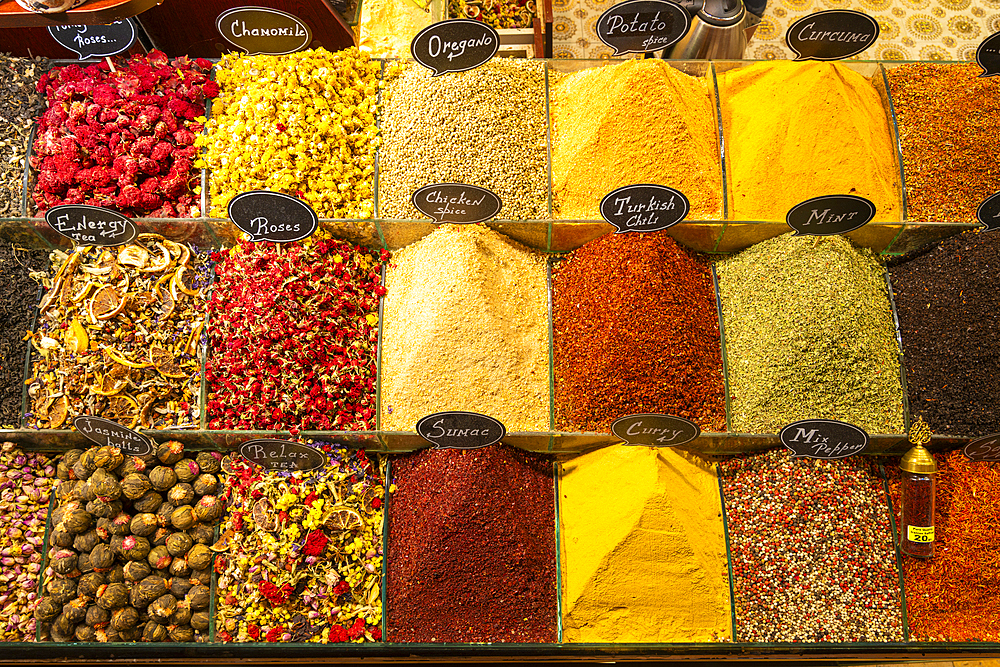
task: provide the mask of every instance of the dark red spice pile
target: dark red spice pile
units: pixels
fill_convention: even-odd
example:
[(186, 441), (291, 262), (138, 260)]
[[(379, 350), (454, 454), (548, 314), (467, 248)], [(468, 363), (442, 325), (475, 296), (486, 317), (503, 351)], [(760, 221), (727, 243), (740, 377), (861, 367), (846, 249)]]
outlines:
[(396, 642), (555, 642), (556, 620), (554, 493), (551, 460), (504, 445), (472, 450), (429, 449), (395, 460), (392, 465), (397, 489), (391, 498), (388, 567), (388, 640)]
[(608, 234), (581, 247), (553, 268), (553, 308), (556, 428), (565, 431), (609, 431), (612, 421), (627, 414), (664, 413), (691, 419), (705, 431), (725, 431), (725, 406), (719, 330), (715, 293), (708, 264), (663, 233), (642, 234)]
[(210, 354), (206, 367), (209, 428), (214, 429), (337, 430), (371, 430), (376, 426), (375, 394), (379, 298), (386, 293), (381, 281), (381, 262), (389, 256), (335, 239), (286, 244), (241, 242), (238, 246), (213, 254), (218, 275), (209, 308), (211, 321)]
[(191, 190), (199, 182), (199, 171), (192, 167), (197, 153), (193, 141), (204, 125), (194, 119), (204, 117), (206, 100), (218, 96), (219, 87), (207, 77), (212, 64), (204, 59), (190, 60), (185, 56), (170, 61), (164, 53), (155, 50), (147, 55), (136, 55), (113, 66), (107, 60), (85, 67), (74, 65), (54, 69), (40, 77), (37, 90), (45, 93), (49, 108), (40, 119), (30, 164), (38, 173), (33, 195), (39, 216), (49, 208), (60, 204), (86, 204), (112, 208), (131, 216), (164, 217), (197, 217), (200, 213), (200, 197)]
[[(929, 559), (903, 557), (903, 570), (910, 638), (916, 641), (1000, 641), (1000, 524), (996, 521), (1000, 513), (1000, 463), (973, 462), (960, 451), (933, 455), (940, 471), (936, 474), (935, 555)], [(900, 504), (900, 473), (897, 461), (886, 465), (898, 527)]]

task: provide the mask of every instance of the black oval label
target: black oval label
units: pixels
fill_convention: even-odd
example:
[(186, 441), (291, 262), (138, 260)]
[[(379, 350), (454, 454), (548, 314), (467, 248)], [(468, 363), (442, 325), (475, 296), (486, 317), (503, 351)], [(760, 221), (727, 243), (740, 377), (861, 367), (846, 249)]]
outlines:
[(324, 453), (318, 449), (304, 444), (288, 441), (273, 439), (258, 439), (244, 442), (239, 448), (239, 452), (245, 459), (267, 471), (307, 471), (316, 469), (326, 465), (327, 459)]
[(264, 54), (273, 55), (283, 55), (299, 51), (308, 47), (312, 40), (311, 28), (297, 17), (289, 13), (265, 7), (253, 6), (244, 6), (227, 9), (217, 17), (216, 28), (225, 40), (237, 47), (246, 50), (248, 55)]
[(312, 208), (300, 199), (284, 194), (261, 190), (256, 190), (239, 194), (231, 200), (228, 206), (228, 216), (237, 227), (251, 236), (252, 241), (292, 242), (304, 239), (312, 235), (318, 229), (318, 217)]
[(484, 222), (496, 216), (502, 207), (502, 203), (499, 197), (489, 190), (481, 187), (456, 183), (440, 183), (422, 187), (413, 193), (411, 200), (414, 207), (437, 223), (456, 223), (463, 224)]
[(851, 424), (839, 421), (822, 419), (811, 419), (792, 423), (784, 427), (779, 434), (780, 440), (785, 447), (793, 452), (793, 457), (804, 457), (820, 459), (840, 459), (863, 452), (869, 444), (869, 436), (865, 431)]
[(827, 10), (808, 15), (794, 22), (786, 31), (786, 41), (790, 49), (797, 54), (795, 60), (810, 60), (827, 61), (844, 59), (862, 52), (870, 47), (879, 38), (880, 26), (873, 18), (864, 13), (852, 10)]
[(45, 219), (48, 226), (60, 234), (83, 245), (115, 246), (131, 243), (138, 236), (138, 229), (130, 219), (118, 212), (105, 208), (87, 205), (60, 205), (47, 210), (45, 214)]
[(987, 231), (992, 231), (1000, 228), (1000, 191), (985, 200), (978, 206), (976, 215), (979, 222), (985, 225)]
[(651, 184), (638, 184), (621, 187), (611, 192), (602, 199), (600, 209), (602, 217), (616, 228), (616, 233), (635, 232), (649, 232), (665, 229), (682, 221), (690, 210), (689, 201), (683, 193), (668, 187)]
[(874, 218), (876, 211), (875, 205), (865, 198), (852, 195), (827, 195), (806, 200), (792, 208), (786, 216), (786, 223), (795, 231), (795, 235), (814, 235), (821, 236), (842, 234), (862, 227)]
[(969, 442), (963, 449), (963, 453), (970, 459), (975, 461), (994, 462), (1000, 462), (1000, 434), (994, 434), (982, 437)]
[(600, 41), (614, 49), (612, 57), (630, 53), (649, 53), (669, 47), (679, 41), (689, 30), (691, 21), (688, 13), (676, 3), (663, 0), (627, 0), (608, 9), (601, 15), (596, 24), (595, 29)]
[(641, 445), (655, 447), (673, 447), (687, 443), (697, 438), (701, 432), (699, 426), (686, 419), (674, 416), (662, 414), (637, 414), (620, 418), (614, 421), (611, 428), (612, 434), (624, 440), (626, 445)]
[(118, 448), (123, 454), (137, 456), (144, 456), (153, 452), (152, 441), (147, 437), (115, 422), (102, 418), (90, 416), (76, 416), (73, 421), (74, 427), (84, 436), (101, 446), (109, 445)]
[(137, 32), (134, 24), (131, 19), (124, 19), (105, 25), (81, 25), (49, 26), (48, 30), (53, 39), (62, 46), (78, 55), (79, 59), (98, 58), (114, 55), (128, 50), (136, 40)]
[(978, 76), (982, 78), (1000, 75), (1000, 31), (986, 38), (978, 47), (976, 53), (976, 62), (983, 68), (984, 72)]
[(488, 416), (471, 412), (450, 411), (435, 413), (424, 417), (417, 422), (416, 429), (418, 434), (437, 448), (472, 449), (488, 446), (499, 442), (506, 434), (506, 428), (500, 421)]
[(435, 77), (447, 72), (460, 72), (473, 69), (489, 61), (498, 52), (500, 39), (496, 30), (482, 22), (466, 19), (455, 19), (438, 22), (420, 31), (412, 40), (410, 51), (415, 60), (432, 71)]

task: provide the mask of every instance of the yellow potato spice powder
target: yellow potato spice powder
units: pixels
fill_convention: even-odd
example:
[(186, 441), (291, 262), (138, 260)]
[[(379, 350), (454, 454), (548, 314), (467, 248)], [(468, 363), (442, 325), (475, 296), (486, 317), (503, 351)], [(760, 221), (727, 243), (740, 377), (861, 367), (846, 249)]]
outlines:
[(644, 59), (587, 69), (567, 75), (550, 73), (553, 133), (552, 159), (553, 206), (559, 219), (600, 219), (599, 205), (603, 197), (618, 187), (640, 183), (660, 184), (680, 190), (692, 203), (688, 218), (703, 220), (722, 218), (722, 179), (715, 107), (706, 78), (687, 75), (661, 59)]
[(731, 602), (722, 509), (716, 466), (690, 454), (669, 449), (614, 445), (582, 455), (560, 465), (560, 508), (563, 596), (563, 638), (569, 642), (697, 642), (724, 641), (732, 639)]
[(374, 213), (374, 176), (378, 134), (376, 118), (380, 65), (353, 47), (333, 54), (323, 48), (279, 56), (225, 54), (214, 71), (222, 92), (213, 104), (207, 135), (199, 135), (195, 144), (207, 149), (197, 166), (210, 168), (211, 217), (227, 218), (227, 204), (238, 193), (262, 188), (295, 196), (307, 202), (321, 218), (371, 218)]
[(836, 194), (862, 196), (873, 202), (876, 208), (875, 221), (901, 221), (901, 194), (899, 172), (887, 112), (878, 91), (869, 80), (844, 65), (829, 63), (763, 62), (720, 74), (718, 81), (729, 175), (729, 218), (738, 221), (784, 221), (788, 210), (812, 197)]
[(543, 431), (549, 429), (549, 338), (546, 258), (480, 225), (443, 225), (424, 238), (394, 253), (386, 273), (381, 358), (381, 429), (413, 431), (418, 420), (428, 414), (448, 410), (475, 411), (501, 420), (509, 431)]

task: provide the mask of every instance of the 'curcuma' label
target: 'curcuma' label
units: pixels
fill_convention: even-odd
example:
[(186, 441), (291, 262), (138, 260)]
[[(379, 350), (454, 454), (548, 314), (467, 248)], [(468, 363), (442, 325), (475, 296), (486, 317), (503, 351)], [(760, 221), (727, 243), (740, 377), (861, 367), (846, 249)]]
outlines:
[(311, 28), (297, 17), (289, 13), (265, 7), (253, 6), (244, 6), (227, 9), (217, 17), (216, 28), (225, 40), (237, 47), (245, 50), (248, 55), (264, 54), (271, 55), (283, 55), (293, 53), (307, 48), (312, 40)]
[(327, 464), (327, 458), (321, 450), (304, 444), (274, 439), (258, 439), (245, 442), (239, 448), (240, 454), (248, 461), (268, 471), (306, 471), (319, 468)]
[(672, 447), (684, 444), (692, 441), (700, 435), (700, 428), (692, 422), (686, 419), (670, 415), (660, 414), (636, 414), (620, 418), (613, 422), (611, 430), (614, 435), (620, 438), (628, 445), (641, 445), (655, 447)]
[(474, 449), (491, 445), (500, 441), (506, 434), (506, 428), (500, 421), (488, 416), (472, 412), (456, 411), (434, 413), (424, 417), (417, 422), (416, 429), (418, 434), (437, 448), (466, 449)]
[(790, 49), (796, 53), (796, 60), (809, 60), (828, 61), (844, 59), (862, 52), (874, 44), (880, 33), (880, 26), (873, 18), (861, 12), (850, 10), (828, 10), (811, 14), (794, 22), (786, 32), (786, 40)]
[(498, 52), (500, 39), (496, 30), (482, 22), (466, 19), (455, 19), (436, 23), (420, 31), (411, 42), (411, 54), (415, 60), (432, 71), (435, 77), (447, 72), (460, 72), (474, 69), (489, 61)]
[(105, 208), (86, 205), (60, 205), (47, 210), (45, 214), (45, 219), (48, 226), (60, 234), (83, 245), (115, 246), (131, 243), (137, 236), (139, 230), (130, 219), (115, 211)]
[(124, 455), (143, 456), (150, 454), (153, 450), (152, 442), (148, 437), (112, 421), (98, 417), (88, 416), (79, 416), (74, 418), (73, 423), (74, 427), (83, 435), (100, 446), (112, 446), (118, 448)]
[(629, 0), (615, 5), (604, 12), (598, 20), (595, 30), (600, 40), (614, 50), (613, 56), (631, 53), (649, 53), (661, 50), (671, 46), (684, 37), (690, 27), (690, 18), (687, 12), (676, 3), (663, 0)]

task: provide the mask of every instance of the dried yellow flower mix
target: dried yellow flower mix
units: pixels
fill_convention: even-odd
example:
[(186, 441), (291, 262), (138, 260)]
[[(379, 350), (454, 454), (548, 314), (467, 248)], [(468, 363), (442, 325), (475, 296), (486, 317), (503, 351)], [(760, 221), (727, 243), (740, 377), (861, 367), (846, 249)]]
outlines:
[(296, 196), (307, 202), (321, 218), (372, 218), (374, 211), (375, 154), (379, 143), (376, 118), (380, 63), (352, 48), (333, 53), (321, 48), (282, 56), (225, 54), (216, 69), (216, 79), (222, 91), (214, 102), (207, 135), (198, 136), (196, 145), (207, 149), (197, 165), (211, 169), (210, 184), (211, 194), (210, 215), (225, 218), (228, 201), (241, 192), (264, 189)]

